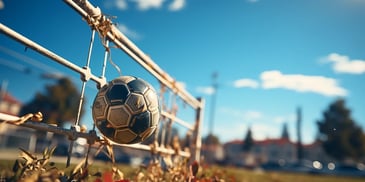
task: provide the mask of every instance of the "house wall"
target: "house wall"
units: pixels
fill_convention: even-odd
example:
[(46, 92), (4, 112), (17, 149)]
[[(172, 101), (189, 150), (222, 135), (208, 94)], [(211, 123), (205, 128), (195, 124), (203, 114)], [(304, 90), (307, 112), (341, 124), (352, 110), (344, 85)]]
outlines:
[[(270, 162), (282, 164), (283, 165), (287, 163), (294, 163), (298, 161), (297, 156), (297, 148), (296, 144), (288, 140), (274, 139), (267, 139), (267, 140), (256, 142), (255, 143), (250, 151), (245, 153), (242, 149), (243, 143), (237, 141), (225, 144), (224, 146), (226, 163), (231, 164), (237, 164), (248, 165), (248, 160), (251, 166), (252, 159), (256, 165), (258, 165)], [(316, 160), (325, 162), (332, 161), (325, 153), (321, 147), (321, 145), (317, 143), (314, 143), (310, 145), (304, 146), (303, 151), (303, 159), (306, 160), (312, 161)]]

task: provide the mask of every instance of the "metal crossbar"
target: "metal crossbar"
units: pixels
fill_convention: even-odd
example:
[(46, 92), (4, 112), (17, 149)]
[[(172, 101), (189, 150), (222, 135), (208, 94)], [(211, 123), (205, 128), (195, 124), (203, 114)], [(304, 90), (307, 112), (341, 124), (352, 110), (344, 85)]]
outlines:
[[(165, 110), (161, 110), (161, 115), (172, 123), (176, 123), (192, 131), (193, 135), (190, 148), (190, 152), (184, 151), (179, 151), (178, 155), (199, 161), (200, 160), (201, 136), (200, 132), (202, 123), (204, 107), (204, 99), (194, 97), (177, 83), (169, 74), (164, 71), (148, 56), (142, 51), (131, 41), (118, 30), (111, 21), (111, 20), (104, 16), (99, 8), (94, 6), (86, 0), (63, 0), (84, 18), (92, 29), (92, 38), (90, 43), (89, 52), (86, 65), (83, 68), (78, 66), (36, 43), (6, 26), (0, 23), (0, 31), (11, 38), (32, 49), (58, 63), (80, 74), (83, 84), (80, 102), (80, 107), (83, 100), (84, 86), (87, 81), (91, 80), (95, 82), (99, 88), (106, 84), (105, 71), (105, 65), (103, 66), (102, 75), (101, 77), (94, 75), (89, 67), (90, 58), (92, 49), (93, 38), (96, 30), (100, 34), (105, 35), (105, 46), (112, 42), (134, 60), (138, 63), (147, 71), (155, 77), (158, 81), (195, 110), (195, 120), (193, 125), (177, 117), (174, 112), (169, 112)], [(65, 135), (71, 140), (71, 143), (79, 137), (88, 139), (89, 145), (102, 140), (93, 129), (89, 133), (80, 132), (79, 125), (79, 113), (75, 125), (70, 129), (61, 128), (43, 123), (28, 121), (19, 125), (22, 126), (39, 130), (52, 132)], [(151, 150), (151, 146), (138, 144), (130, 145), (112, 143), (114, 145), (144, 150)], [(166, 148), (162, 143), (153, 149), (161, 153), (172, 154), (176, 154), (174, 150)], [(15, 116), (11, 116), (0, 113), (0, 122), (7, 121), (13, 121), (21, 119)], [(108, 53), (106, 50), (105, 59)]]
[(93, 75), (88, 67), (84, 67), (82, 68), (76, 65), (62, 57), (38, 44), (22, 35), (6, 26), (1, 23), (0, 24), (0, 31), (8, 36), (30, 48), (47, 57), (80, 74), (85, 80), (89, 80), (90, 79), (96, 82), (100, 88), (105, 84), (106, 84), (106, 80), (104, 77), (100, 77)]
[[(178, 95), (186, 102), (194, 108), (202, 108), (202, 104), (195, 98), (178, 84), (171, 76), (164, 71), (148, 56), (142, 51), (131, 41), (122, 33), (118, 29), (115, 25), (111, 23), (112, 21), (103, 15), (98, 7), (94, 7), (91, 3), (86, 0), (66, 0), (64, 1), (80, 14), (83, 18), (87, 20), (90, 26), (107, 35), (107, 36), (115, 45), (121, 49), (126, 53), (144, 68), (170, 89), (171, 89)], [(106, 29), (105, 26), (109, 26)]]

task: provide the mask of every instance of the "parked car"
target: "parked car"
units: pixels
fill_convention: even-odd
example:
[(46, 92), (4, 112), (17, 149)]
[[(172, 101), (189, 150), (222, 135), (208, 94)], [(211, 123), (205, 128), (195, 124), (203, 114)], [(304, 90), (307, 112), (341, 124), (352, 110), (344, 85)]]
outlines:
[(359, 165), (352, 165), (344, 164), (340, 164), (335, 167), (334, 172), (337, 175), (345, 176), (360, 177), (365, 177), (365, 169), (359, 168)]

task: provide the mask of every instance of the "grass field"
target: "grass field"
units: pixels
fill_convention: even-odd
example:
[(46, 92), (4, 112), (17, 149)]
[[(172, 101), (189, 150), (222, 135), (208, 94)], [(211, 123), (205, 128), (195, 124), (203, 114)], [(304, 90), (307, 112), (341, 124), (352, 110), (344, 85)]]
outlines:
[(234, 177), (238, 180), (236, 181), (247, 182), (365, 182), (365, 179), (346, 177), (330, 176), (318, 175), (308, 174), (292, 173), (274, 172), (270, 172), (254, 171), (235, 168), (225, 168), (217, 167), (218, 170), (223, 170), (229, 175), (236, 176)]
[[(239, 168), (232, 167), (210, 166), (206, 166), (204, 167), (200, 167), (197, 177), (201, 181), (215, 181), (212, 179), (219, 179), (225, 181), (250, 182), (365, 182), (365, 178), (338, 177), (336, 176), (314, 175), (308, 174), (291, 173), (271, 172), (265, 172), (257, 170), (247, 170)], [(87, 181), (95, 181), (94, 174), (102, 174), (112, 170), (111, 167), (111, 163), (100, 162), (96, 162), (91, 165), (88, 172), (91, 176), (89, 177)], [(142, 168), (133, 168), (129, 166), (125, 165), (117, 165), (118, 169), (124, 173), (124, 179), (128, 179), (132, 181), (135, 181), (138, 171), (140, 172)], [(13, 175), (12, 168), (15, 160), (0, 160), (0, 177), (5, 177)], [(76, 164), (74, 164), (68, 168), (65, 168), (65, 164), (57, 163), (54, 166), (61, 171), (63, 171), (65, 174), (70, 173)]]

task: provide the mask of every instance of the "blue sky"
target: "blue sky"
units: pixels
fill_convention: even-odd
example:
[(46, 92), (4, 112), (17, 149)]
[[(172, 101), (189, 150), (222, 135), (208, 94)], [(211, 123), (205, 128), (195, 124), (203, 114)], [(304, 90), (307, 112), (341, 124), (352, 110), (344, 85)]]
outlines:
[[(295, 141), (295, 115), (297, 107), (302, 107), (303, 127), (303, 139), (306, 144), (313, 141), (317, 132), (316, 121), (322, 118), (322, 113), (332, 101), (340, 97), (346, 98), (347, 107), (352, 110), (352, 117), (361, 127), (365, 128), (365, 50), (365, 0), (176, 0), (98, 0), (91, 3), (99, 6), (104, 14), (111, 16), (121, 31), (155, 61), (159, 66), (184, 85), (193, 96), (206, 98), (206, 107), (203, 134), (207, 134), (210, 115), (211, 94), (215, 91), (211, 88), (213, 72), (218, 72), (217, 106), (215, 116), (214, 132), (223, 142), (243, 138), (248, 128), (252, 128), (254, 138), (259, 140), (279, 137), (284, 122), (288, 124), (290, 137)], [(77, 13), (62, 1), (13, 1), (0, 0), (0, 22), (80, 66), (85, 64), (90, 37), (90, 29)], [(0, 81), (7, 80), (8, 84), (7, 88), (16, 97), (24, 102), (30, 101), (36, 91), (42, 91), (44, 84), (50, 84), (53, 80), (43, 79), (39, 76), (46, 73), (70, 75), (80, 87), (79, 75), (72, 72), (31, 50), (25, 50), (23, 46), (0, 33)], [(143, 69), (121, 51), (112, 48), (112, 60), (122, 69), (122, 74), (139, 76), (148, 81), (158, 88), (156, 81)], [(91, 66), (94, 74), (100, 74), (104, 51), (98, 38), (94, 47)], [(88, 111), (81, 122), (90, 126), (92, 121), (89, 109), (96, 91), (94, 83), (88, 83), (86, 107)], [(109, 63), (106, 77), (110, 80), (118, 76), (118, 72)], [(179, 114), (188, 120), (192, 118), (185, 115), (185, 107), (179, 107)]]

